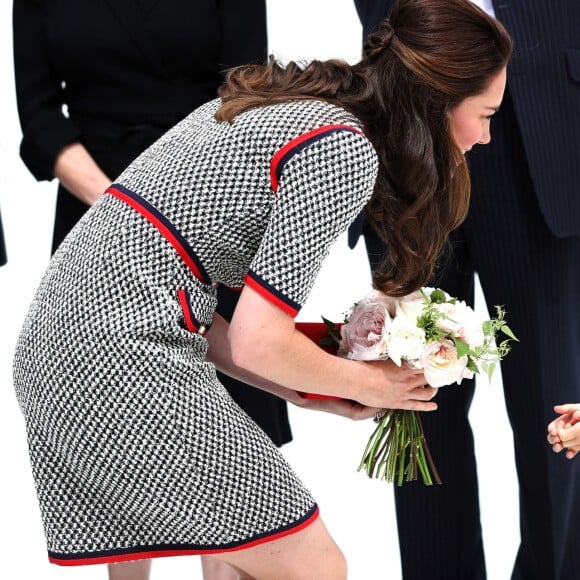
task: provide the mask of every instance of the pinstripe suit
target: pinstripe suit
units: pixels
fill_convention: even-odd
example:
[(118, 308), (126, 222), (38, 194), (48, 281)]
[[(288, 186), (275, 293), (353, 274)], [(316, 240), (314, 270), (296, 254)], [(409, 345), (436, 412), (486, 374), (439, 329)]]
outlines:
[[(570, 461), (552, 452), (546, 441), (546, 425), (554, 417), (553, 404), (580, 401), (580, 2), (576, 0), (494, 0), (495, 15), (504, 23), (514, 38), (515, 53), (508, 70), (508, 87), (501, 110), (492, 120), (492, 144), (474, 149), (469, 158), (472, 181), (472, 199), (468, 219), (454, 235), (454, 257), (434, 282), (452, 294), (473, 301), (474, 272), (479, 276), (488, 306), (504, 304), (510, 324), (521, 340), (502, 364), (505, 399), (513, 434), (520, 491), (521, 542), (514, 567), (513, 580), (571, 580), (580, 576), (580, 460)], [(423, 418), (430, 447), (445, 484), (429, 489), (418, 483), (395, 489), (404, 579), (480, 580), (486, 577), (479, 514), (477, 479), (472, 433), (467, 417), (475, 386), (469, 382), (458, 388), (442, 389), (437, 396), (439, 411)], [(390, 9), (392, 2), (355, 1), (366, 35)], [(370, 231), (362, 226), (370, 255), (383, 249)], [(351, 230), (351, 244), (361, 231)], [(493, 432), (493, 416), (488, 429)]]

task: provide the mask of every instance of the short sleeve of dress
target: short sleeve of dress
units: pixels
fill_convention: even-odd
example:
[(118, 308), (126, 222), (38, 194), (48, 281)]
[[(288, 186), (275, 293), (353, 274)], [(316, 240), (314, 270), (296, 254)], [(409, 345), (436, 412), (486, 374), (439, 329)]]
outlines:
[(369, 141), (359, 130), (352, 127), (340, 125), (323, 127), (292, 140), (273, 157), (271, 168), (271, 178), (276, 200), (263, 239), (251, 263), (245, 282), (290, 315), (295, 316), (306, 301), (330, 247), (347, 228), (368, 201), (374, 188), (378, 167), (377, 155)]

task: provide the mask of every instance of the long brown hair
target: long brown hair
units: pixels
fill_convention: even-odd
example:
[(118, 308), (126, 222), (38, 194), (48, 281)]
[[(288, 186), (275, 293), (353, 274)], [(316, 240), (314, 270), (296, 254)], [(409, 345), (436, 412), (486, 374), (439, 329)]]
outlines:
[(339, 60), (313, 61), (303, 67), (293, 61), (284, 67), (272, 57), (267, 65), (238, 67), (229, 72), (220, 92), (222, 104), (216, 115), (217, 120), (231, 121), (239, 113), (250, 108), (299, 99), (321, 99), (343, 107), (360, 120), (379, 157), (379, 171), (372, 198), (366, 207), (368, 219), (388, 248), (382, 264), (374, 273), (374, 286), (390, 295), (403, 295), (425, 284), (431, 276), (449, 233), (465, 219), (469, 204), (470, 184), (466, 160), (449, 133), (448, 114), (452, 108), (466, 98), (483, 92), (491, 80), (506, 66), (511, 54), (511, 38), (502, 25), (468, 0), (399, 0), (394, 6), (389, 19), (383, 21), (366, 43), (362, 60), (353, 66)]

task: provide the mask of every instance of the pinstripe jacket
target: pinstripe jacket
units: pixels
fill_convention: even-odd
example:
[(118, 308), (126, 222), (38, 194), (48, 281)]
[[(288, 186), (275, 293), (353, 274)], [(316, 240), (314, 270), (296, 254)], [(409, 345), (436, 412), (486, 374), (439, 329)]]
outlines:
[[(537, 199), (545, 220), (554, 235), (563, 237), (580, 235), (580, 1), (574, 0), (493, 0), (495, 15), (506, 27), (514, 39), (514, 54), (508, 69), (508, 84), (519, 124)], [(394, 2), (390, 0), (354, 0), (361, 20), (365, 37), (390, 10)]]

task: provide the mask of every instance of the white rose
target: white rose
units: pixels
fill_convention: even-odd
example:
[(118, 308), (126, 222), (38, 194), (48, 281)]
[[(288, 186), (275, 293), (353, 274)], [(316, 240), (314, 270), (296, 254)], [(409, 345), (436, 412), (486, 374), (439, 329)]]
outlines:
[(483, 345), (484, 341), (483, 321), (464, 301), (458, 301), (455, 303), (450, 303), (438, 304), (436, 308), (444, 315), (437, 320), (437, 327), (447, 333), (452, 333), (458, 338), (467, 343), (472, 349)]
[(402, 314), (406, 316), (416, 324), (417, 319), (423, 314), (423, 310), (425, 306), (425, 301), (423, 295), (417, 291), (399, 300), (397, 303), (396, 311), (397, 315)]
[(458, 359), (456, 350), (453, 342), (447, 338), (440, 341), (429, 343), (421, 355), (421, 361), (426, 379), (429, 385), (436, 388), (447, 385), (455, 382), (459, 384), (464, 377), (464, 373), (468, 361), (466, 355)]
[(388, 330), (386, 339), (387, 345), (387, 354), (392, 361), (399, 366), (401, 366), (401, 360), (415, 361), (419, 359), (425, 347), (426, 341), (425, 330), (416, 326), (416, 319), (410, 318), (400, 312), (393, 320), (390, 325)]

